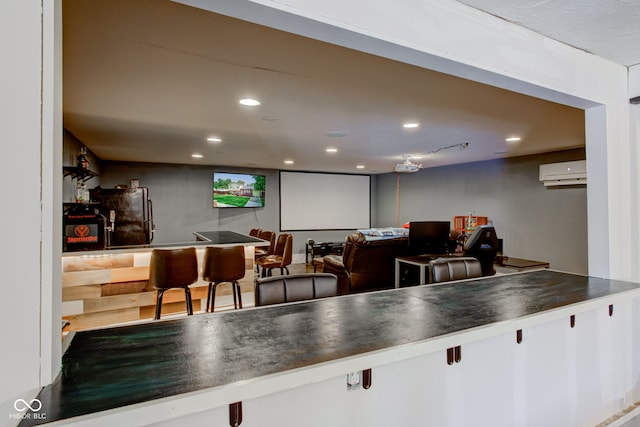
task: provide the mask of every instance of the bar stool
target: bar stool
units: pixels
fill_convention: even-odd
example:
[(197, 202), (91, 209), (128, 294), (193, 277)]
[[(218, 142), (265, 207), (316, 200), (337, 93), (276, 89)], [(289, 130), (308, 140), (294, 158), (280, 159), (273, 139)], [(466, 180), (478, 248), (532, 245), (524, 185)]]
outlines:
[(189, 286), (198, 280), (198, 270), (196, 250), (194, 246), (189, 248), (171, 249), (153, 249), (150, 258), (150, 275), (149, 282), (151, 286), (157, 290), (157, 297), (154, 320), (160, 319), (161, 315), (162, 300), (164, 292), (168, 289), (177, 288), (183, 288), (185, 292), (185, 297), (188, 316), (193, 314), (191, 294)]
[(242, 308), (241, 290), (238, 281), (245, 276), (245, 263), (244, 246), (228, 246), (226, 247), (206, 247), (205, 250), (203, 264), (203, 279), (209, 282), (206, 311), (213, 312), (215, 307), (215, 299), (217, 286), (222, 283), (229, 281), (232, 285), (234, 304), (234, 309)]
[(261, 277), (272, 276), (272, 268), (280, 268), (280, 274), (283, 275), (285, 270), (287, 275), (289, 272), (288, 265), (290, 265), (292, 261), (292, 234), (284, 233), (278, 236), (278, 238), (273, 255), (263, 257), (257, 260), (257, 265), (262, 268), (262, 272)]
[(261, 230), (257, 237), (264, 240), (269, 241), (269, 246), (254, 246), (254, 258), (256, 273), (260, 273), (259, 266), (257, 262), (260, 258), (267, 256), (273, 255), (275, 249), (276, 237), (276, 233), (271, 231)]
[(276, 237), (276, 233), (271, 231), (261, 230), (257, 237), (261, 239), (265, 240), (269, 242), (269, 246), (256, 246), (255, 250), (254, 261), (264, 256), (272, 255), (275, 248)]

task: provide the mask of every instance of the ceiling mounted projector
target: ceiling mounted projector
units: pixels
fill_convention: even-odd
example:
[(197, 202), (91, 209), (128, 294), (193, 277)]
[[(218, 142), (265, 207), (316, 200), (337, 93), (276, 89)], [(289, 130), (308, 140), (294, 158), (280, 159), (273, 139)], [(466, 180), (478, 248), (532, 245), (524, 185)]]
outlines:
[(411, 173), (418, 172), (421, 168), (422, 170), (422, 164), (415, 164), (411, 162), (411, 158), (410, 157), (406, 157), (404, 161), (405, 162), (399, 163), (395, 166), (395, 172), (402, 173)]

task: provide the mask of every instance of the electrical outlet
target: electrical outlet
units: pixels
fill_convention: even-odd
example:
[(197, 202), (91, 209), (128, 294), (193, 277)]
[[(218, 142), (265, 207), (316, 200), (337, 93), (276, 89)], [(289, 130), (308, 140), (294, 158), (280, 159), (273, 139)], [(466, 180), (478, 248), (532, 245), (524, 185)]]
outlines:
[(362, 375), (361, 376), (361, 371), (357, 371), (359, 372), (354, 372), (347, 374), (347, 389), (348, 391), (355, 390), (360, 388), (361, 379)]
[(627, 405), (626, 404), (626, 398), (624, 395), (619, 398), (619, 410), (625, 410)]

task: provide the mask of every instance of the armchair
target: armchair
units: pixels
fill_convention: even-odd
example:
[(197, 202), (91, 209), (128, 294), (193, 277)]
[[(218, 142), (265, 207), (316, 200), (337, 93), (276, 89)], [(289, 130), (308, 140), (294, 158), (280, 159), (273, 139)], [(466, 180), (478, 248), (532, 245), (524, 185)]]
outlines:
[(480, 261), (483, 276), (495, 275), (494, 263), (496, 255), (498, 251), (498, 240), (495, 229), (492, 225), (481, 225), (476, 228), (473, 233), (466, 242), (464, 246), (464, 256), (474, 257)]
[(338, 295), (382, 289), (394, 288), (395, 275), (395, 257), (409, 255), (409, 248), (407, 238), (405, 237), (368, 241), (362, 233), (354, 232), (346, 237), (343, 255), (327, 255), (323, 257), (324, 265), (324, 272), (331, 273), (338, 277)]

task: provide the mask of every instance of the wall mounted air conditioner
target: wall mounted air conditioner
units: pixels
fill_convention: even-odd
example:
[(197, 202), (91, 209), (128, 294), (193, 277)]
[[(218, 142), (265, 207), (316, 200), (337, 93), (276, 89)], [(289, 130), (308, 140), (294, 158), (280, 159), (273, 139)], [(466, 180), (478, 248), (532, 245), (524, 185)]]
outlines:
[(579, 161), (574, 161), (558, 163), (540, 165), (539, 174), (539, 178), (545, 187), (550, 186), (577, 185), (587, 185), (587, 179), (586, 160), (581, 160)]

